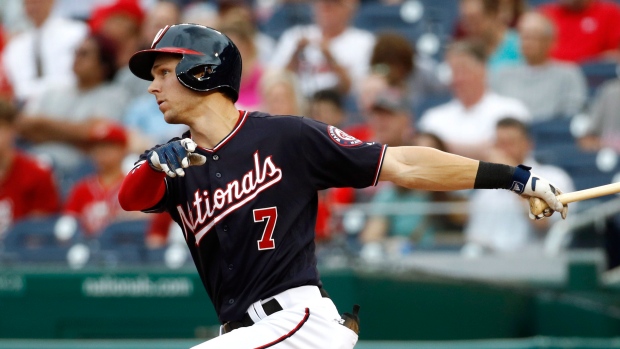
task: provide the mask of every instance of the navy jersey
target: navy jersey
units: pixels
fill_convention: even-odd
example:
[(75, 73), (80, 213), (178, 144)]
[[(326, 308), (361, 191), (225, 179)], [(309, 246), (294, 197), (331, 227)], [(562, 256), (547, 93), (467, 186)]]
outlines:
[(263, 113), (253, 112), (243, 114), (232, 132), (213, 149), (197, 148), (196, 152), (207, 157), (206, 164), (185, 169), (185, 177), (166, 178), (166, 192), (164, 198), (148, 212), (167, 211), (182, 228), (196, 266), (221, 322), (240, 320), (253, 302), (272, 296), (290, 288), (305, 285), (321, 285), (316, 265), (314, 231), (317, 212), (317, 190), (333, 187), (363, 187), (376, 185), (386, 147), (373, 143), (364, 143), (331, 126), (306, 118), (290, 116), (272, 116)]

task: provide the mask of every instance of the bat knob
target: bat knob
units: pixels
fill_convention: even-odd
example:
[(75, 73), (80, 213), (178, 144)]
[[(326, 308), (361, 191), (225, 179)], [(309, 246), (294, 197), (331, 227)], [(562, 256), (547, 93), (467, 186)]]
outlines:
[(541, 199), (536, 197), (530, 197), (529, 202), (530, 208), (530, 212), (537, 217), (541, 215), (539, 214), (543, 214), (547, 217), (552, 211), (544, 200)]

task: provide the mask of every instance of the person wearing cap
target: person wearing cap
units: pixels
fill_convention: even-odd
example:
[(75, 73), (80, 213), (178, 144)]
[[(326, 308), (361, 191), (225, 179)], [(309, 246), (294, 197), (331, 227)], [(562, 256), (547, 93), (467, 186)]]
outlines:
[(58, 212), (60, 208), (60, 200), (51, 169), (27, 154), (16, 149), (14, 143), (16, 136), (15, 121), (17, 117), (17, 112), (13, 105), (5, 100), (0, 99), (0, 241), (9, 227), (18, 220), (37, 215), (50, 215)]
[(109, 123), (99, 125), (91, 130), (88, 153), (96, 168), (96, 173), (77, 182), (69, 193), (64, 209), (64, 213), (76, 217), (87, 237), (95, 237), (109, 224), (116, 221), (138, 216), (128, 213), (121, 209), (117, 197), (120, 186), (125, 176), (125, 172), (122, 167), (123, 160), (127, 154), (127, 132), (119, 124)]

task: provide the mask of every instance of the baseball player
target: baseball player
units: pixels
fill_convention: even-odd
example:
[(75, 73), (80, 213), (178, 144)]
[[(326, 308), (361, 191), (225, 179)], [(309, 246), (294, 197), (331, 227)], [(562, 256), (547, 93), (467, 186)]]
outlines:
[(356, 314), (340, 315), (333, 303), (322, 290), (314, 252), (314, 227), (317, 210), (317, 191), (331, 187), (363, 187), (375, 185), (380, 180), (411, 188), (430, 190), (486, 189), (497, 188), (513, 190), (519, 194), (540, 197), (565, 217), (567, 210), (555, 197), (559, 191), (546, 180), (531, 173), (528, 168), (482, 162), (424, 147), (392, 147), (359, 141), (335, 127), (298, 116), (274, 116), (259, 112), (238, 111), (234, 104), (238, 96), (242, 62), (237, 47), (225, 36), (212, 28), (191, 24), (178, 24), (161, 29), (149, 49), (135, 53), (130, 60), (130, 69), (138, 77), (152, 81), (148, 89), (156, 99), (167, 123), (189, 125), (189, 132), (146, 151), (123, 182), (118, 199), (124, 209), (151, 212), (167, 211), (181, 228), (202, 281), (222, 324), (220, 336), (194, 348), (280, 348), (293, 349), (328, 348), (353, 348), (358, 340)]

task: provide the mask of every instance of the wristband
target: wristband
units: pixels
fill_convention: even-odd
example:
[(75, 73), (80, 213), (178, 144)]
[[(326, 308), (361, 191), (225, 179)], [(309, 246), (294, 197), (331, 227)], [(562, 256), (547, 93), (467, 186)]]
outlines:
[(516, 168), (508, 165), (480, 161), (475, 180), (474, 189), (510, 189), (514, 182), (513, 178)]
[(531, 167), (520, 164), (515, 169), (512, 178), (512, 182), (510, 190), (518, 194), (522, 194), (530, 177), (531, 173), (530, 174)]

